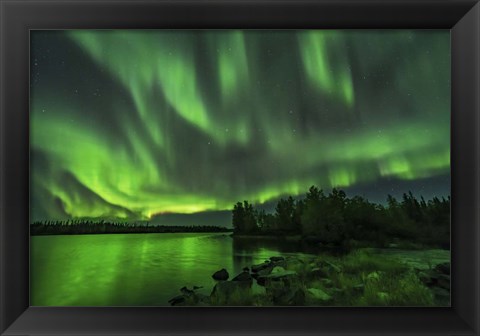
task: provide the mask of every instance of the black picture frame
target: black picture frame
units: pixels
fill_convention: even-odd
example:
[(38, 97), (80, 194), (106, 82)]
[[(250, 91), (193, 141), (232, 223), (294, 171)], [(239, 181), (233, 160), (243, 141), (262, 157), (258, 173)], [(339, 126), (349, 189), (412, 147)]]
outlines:
[[(480, 278), (479, 273), (479, 205), (480, 131), (479, 127), (480, 57), (480, 4), (473, 0), (387, 0), (383, 1), (345, 0), (258, 0), (196, 0), (157, 1), (113, 0), (94, 1), (88, 0), (0, 0), (1, 66), (0, 125), (1, 129), (0, 224), (0, 332), (4, 335), (114, 335), (118, 334), (199, 335), (349, 335), (353, 334), (414, 335), (479, 335)], [(452, 178), (452, 306), (448, 308), (312, 308), (306, 307), (278, 308), (165, 307), (69, 308), (29, 307), (29, 29), (73, 29), (77, 28), (125, 29), (154, 28), (284, 28), (292, 29), (376, 28), (451, 29), (452, 61), (452, 139), (451, 156)]]

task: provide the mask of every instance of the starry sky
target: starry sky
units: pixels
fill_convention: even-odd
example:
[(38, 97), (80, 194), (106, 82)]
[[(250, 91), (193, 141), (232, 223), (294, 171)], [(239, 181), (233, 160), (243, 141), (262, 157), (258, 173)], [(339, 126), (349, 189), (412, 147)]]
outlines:
[(202, 224), (229, 225), (231, 208), (236, 201), (247, 200), (267, 208), (284, 195), (302, 196), (312, 184), (329, 191), (333, 187), (344, 188), (349, 196), (362, 195), (373, 201), (384, 202), (388, 193), (398, 197), (408, 190), (427, 198), (450, 195), (450, 36), (448, 30), (165, 30), (73, 30), (69, 31), (33, 31), (31, 37), (31, 106), (30, 117), (31, 185), (31, 220), (79, 218), (112, 219), (122, 221), (148, 220), (163, 224)]

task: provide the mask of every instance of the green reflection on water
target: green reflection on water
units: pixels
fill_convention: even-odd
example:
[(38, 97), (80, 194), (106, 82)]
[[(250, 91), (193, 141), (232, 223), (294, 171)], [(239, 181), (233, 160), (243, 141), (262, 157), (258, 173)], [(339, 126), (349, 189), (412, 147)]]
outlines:
[(243, 267), (260, 262), (279, 253), (275, 247), (265, 246), (234, 245), (230, 236), (223, 234), (209, 234), (188, 233), (184, 234), (129, 234), (54, 236), (36, 236), (31, 238), (31, 306), (114, 306), (167, 305), (169, 299), (179, 294), (179, 289), (184, 286), (204, 286), (204, 293), (209, 294), (214, 284), (211, 274), (222, 268), (226, 268), (232, 277), (241, 272)]

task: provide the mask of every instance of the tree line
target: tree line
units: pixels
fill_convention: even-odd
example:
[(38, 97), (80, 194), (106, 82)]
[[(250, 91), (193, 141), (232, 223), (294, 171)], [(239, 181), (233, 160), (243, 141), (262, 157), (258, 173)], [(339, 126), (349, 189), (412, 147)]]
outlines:
[(232, 231), (226, 227), (210, 226), (165, 226), (151, 225), (147, 222), (136, 223), (114, 222), (86, 220), (67, 220), (65, 221), (37, 221), (31, 224), (30, 229), (31, 235), (58, 235), (81, 234), (94, 234), (117, 233), (177, 233), (200, 232), (227, 232)]
[(232, 212), (232, 223), (235, 235), (301, 235), (308, 239), (331, 245), (346, 245), (358, 242), (367, 243), (372, 246), (383, 246), (395, 242), (404, 242), (449, 248), (450, 236), (450, 197), (444, 198), (435, 197), (427, 202), (422, 196), (419, 200), (410, 192), (404, 193), (400, 201), (388, 194), (386, 206), (370, 202), (362, 196), (347, 197), (345, 192), (334, 188), (330, 193), (326, 194), (319, 188), (312, 186), (301, 200), (290, 197), (280, 199), (276, 205), (274, 213), (267, 213), (263, 210), (255, 209), (252, 204), (247, 201), (235, 203)]

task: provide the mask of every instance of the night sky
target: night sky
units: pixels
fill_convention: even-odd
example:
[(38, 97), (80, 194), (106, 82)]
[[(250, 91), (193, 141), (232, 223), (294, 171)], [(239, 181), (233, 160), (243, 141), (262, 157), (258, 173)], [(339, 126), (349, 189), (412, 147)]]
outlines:
[(450, 195), (450, 31), (267, 31), (211, 31), (207, 30), (91, 31), (32, 31), (31, 46), (31, 220), (79, 218), (115, 219), (120, 221), (147, 220), (164, 224), (202, 224), (229, 225), (232, 204), (245, 199), (268, 208), (282, 195), (302, 196), (312, 184), (329, 191), (333, 187), (344, 188), (349, 196), (362, 195), (373, 201), (384, 202), (388, 193), (398, 197), (409, 190), (427, 198)]

